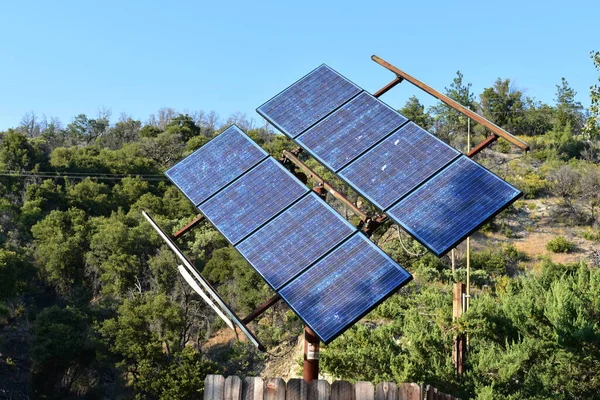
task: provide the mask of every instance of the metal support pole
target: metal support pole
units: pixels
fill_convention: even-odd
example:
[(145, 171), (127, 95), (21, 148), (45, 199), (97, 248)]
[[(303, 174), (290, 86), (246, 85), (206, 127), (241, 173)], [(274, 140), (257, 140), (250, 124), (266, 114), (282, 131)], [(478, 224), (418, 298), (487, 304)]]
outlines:
[(466, 264), (467, 271), (466, 282), (466, 298), (464, 310), (465, 312), (467, 311), (469, 307), (470, 291), (470, 238), (469, 236), (466, 240), (467, 253)]
[(315, 379), (318, 379), (319, 367), (319, 352), (320, 340), (309, 327), (305, 327), (304, 357), (303, 372), (303, 379), (308, 383)]
[(453, 249), (451, 251), (451, 270), (453, 275), (455, 274), (456, 268), (456, 258), (455, 260), (456, 255), (456, 251), (457, 250)]
[[(467, 275), (466, 292), (465, 311), (467, 311), (469, 307), (470, 295), (470, 247), (471, 249), (470, 242), (470, 237), (467, 237), (466, 242), (467, 249), (466, 252), (466, 259)], [(468, 116), (467, 123), (467, 135), (468, 133), (467, 142), (467, 153), (470, 153), (471, 149), (471, 126), (470, 122), (471, 120)]]
[[(453, 348), (453, 362), (455, 366), (457, 375), (461, 375), (464, 371), (464, 364), (466, 352), (466, 340), (464, 335), (454, 335)], [(465, 291), (465, 284), (461, 283), (455, 283), (453, 290), (453, 321), (457, 320), (462, 315), (464, 303), (463, 302)]]

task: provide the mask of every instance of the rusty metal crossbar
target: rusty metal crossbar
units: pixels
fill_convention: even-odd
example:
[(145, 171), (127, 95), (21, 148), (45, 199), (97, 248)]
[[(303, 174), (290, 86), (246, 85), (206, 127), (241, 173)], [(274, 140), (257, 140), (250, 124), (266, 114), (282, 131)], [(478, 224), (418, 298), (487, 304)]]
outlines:
[[(502, 137), (514, 145), (525, 151), (529, 151), (529, 145), (525, 142), (516, 137), (493, 123), (480, 115), (468, 109), (459, 103), (429, 86), (403, 71), (377, 56), (373, 54), (372, 60), (395, 74), (398, 79), (406, 80), (461, 113), (479, 123), (490, 130), (497, 136)], [(478, 148), (479, 152), (498, 138), (490, 140), (491, 136), (482, 143), (483, 147), (477, 146), (473, 151)], [(376, 93), (384, 93), (396, 84), (388, 88), (395, 80)]]

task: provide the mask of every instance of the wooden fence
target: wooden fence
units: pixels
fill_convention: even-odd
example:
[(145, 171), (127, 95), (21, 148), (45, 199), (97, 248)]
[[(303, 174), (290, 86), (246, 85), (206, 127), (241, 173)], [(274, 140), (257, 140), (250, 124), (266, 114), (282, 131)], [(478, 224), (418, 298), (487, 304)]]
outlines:
[(226, 378), (220, 375), (207, 375), (205, 381), (204, 400), (211, 400), (443, 400), (460, 400), (453, 396), (441, 393), (436, 389), (428, 385), (420, 385), (413, 383), (403, 383), (398, 385), (394, 383), (384, 382), (375, 386), (370, 382), (357, 382), (353, 384), (346, 381), (336, 381), (331, 384), (324, 380), (314, 380), (308, 384), (302, 379), (290, 379), (287, 383), (281, 378), (274, 378), (264, 381), (259, 377), (247, 377), (243, 380), (237, 376), (230, 376)]

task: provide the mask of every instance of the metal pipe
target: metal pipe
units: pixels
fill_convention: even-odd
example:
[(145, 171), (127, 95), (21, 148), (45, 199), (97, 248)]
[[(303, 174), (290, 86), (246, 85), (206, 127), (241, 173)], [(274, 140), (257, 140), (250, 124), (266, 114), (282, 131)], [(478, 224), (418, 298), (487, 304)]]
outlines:
[(242, 318), (242, 323), (246, 325), (261, 315), (269, 308), (279, 301), (281, 297), (278, 293), (260, 305), (247, 316), (243, 320)]
[(404, 80), (403, 78), (396, 76), (396, 78), (389, 83), (372, 95), (377, 98), (381, 96)]
[(374, 54), (372, 60), (402, 78), (406, 80), (458, 111), (489, 129), (494, 133), (508, 140), (509, 142), (526, 151), (529, 151), (529, 145), (493, 123), (492, 122), (468, 109), (450, 98), (427, 85), (401, 70), (385, 61)]
[(186, 233), (201, 222), (201, 221), (205, 219), (203, 215), (199, 215), (199, 216), (182, 228), (173, 235), (175, 239), (177, 239)]
[(497, 140), (498, 140), (499, 136), (492, 134), (492, 135), (488, 137), (467, 153), (468, 158), (469, 157), (473, 157), (491, 144)]
[(309, 327), (305, 327), (305, 333), (304, 354), (303, 375), (303, 379), (308, 383), (318, 378), (319, 368), (319, 352), (320, 340)]

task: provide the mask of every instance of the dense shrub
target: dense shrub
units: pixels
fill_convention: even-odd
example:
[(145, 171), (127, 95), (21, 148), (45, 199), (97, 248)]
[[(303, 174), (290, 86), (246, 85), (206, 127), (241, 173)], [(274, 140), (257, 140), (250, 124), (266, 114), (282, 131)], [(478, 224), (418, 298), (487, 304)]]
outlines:
[(557, 253), (567, 253), (575, 248), (575, 244), (569, 241), (561, 235), (549, 241), (546, 245), (546, 249), (552, 252)]

